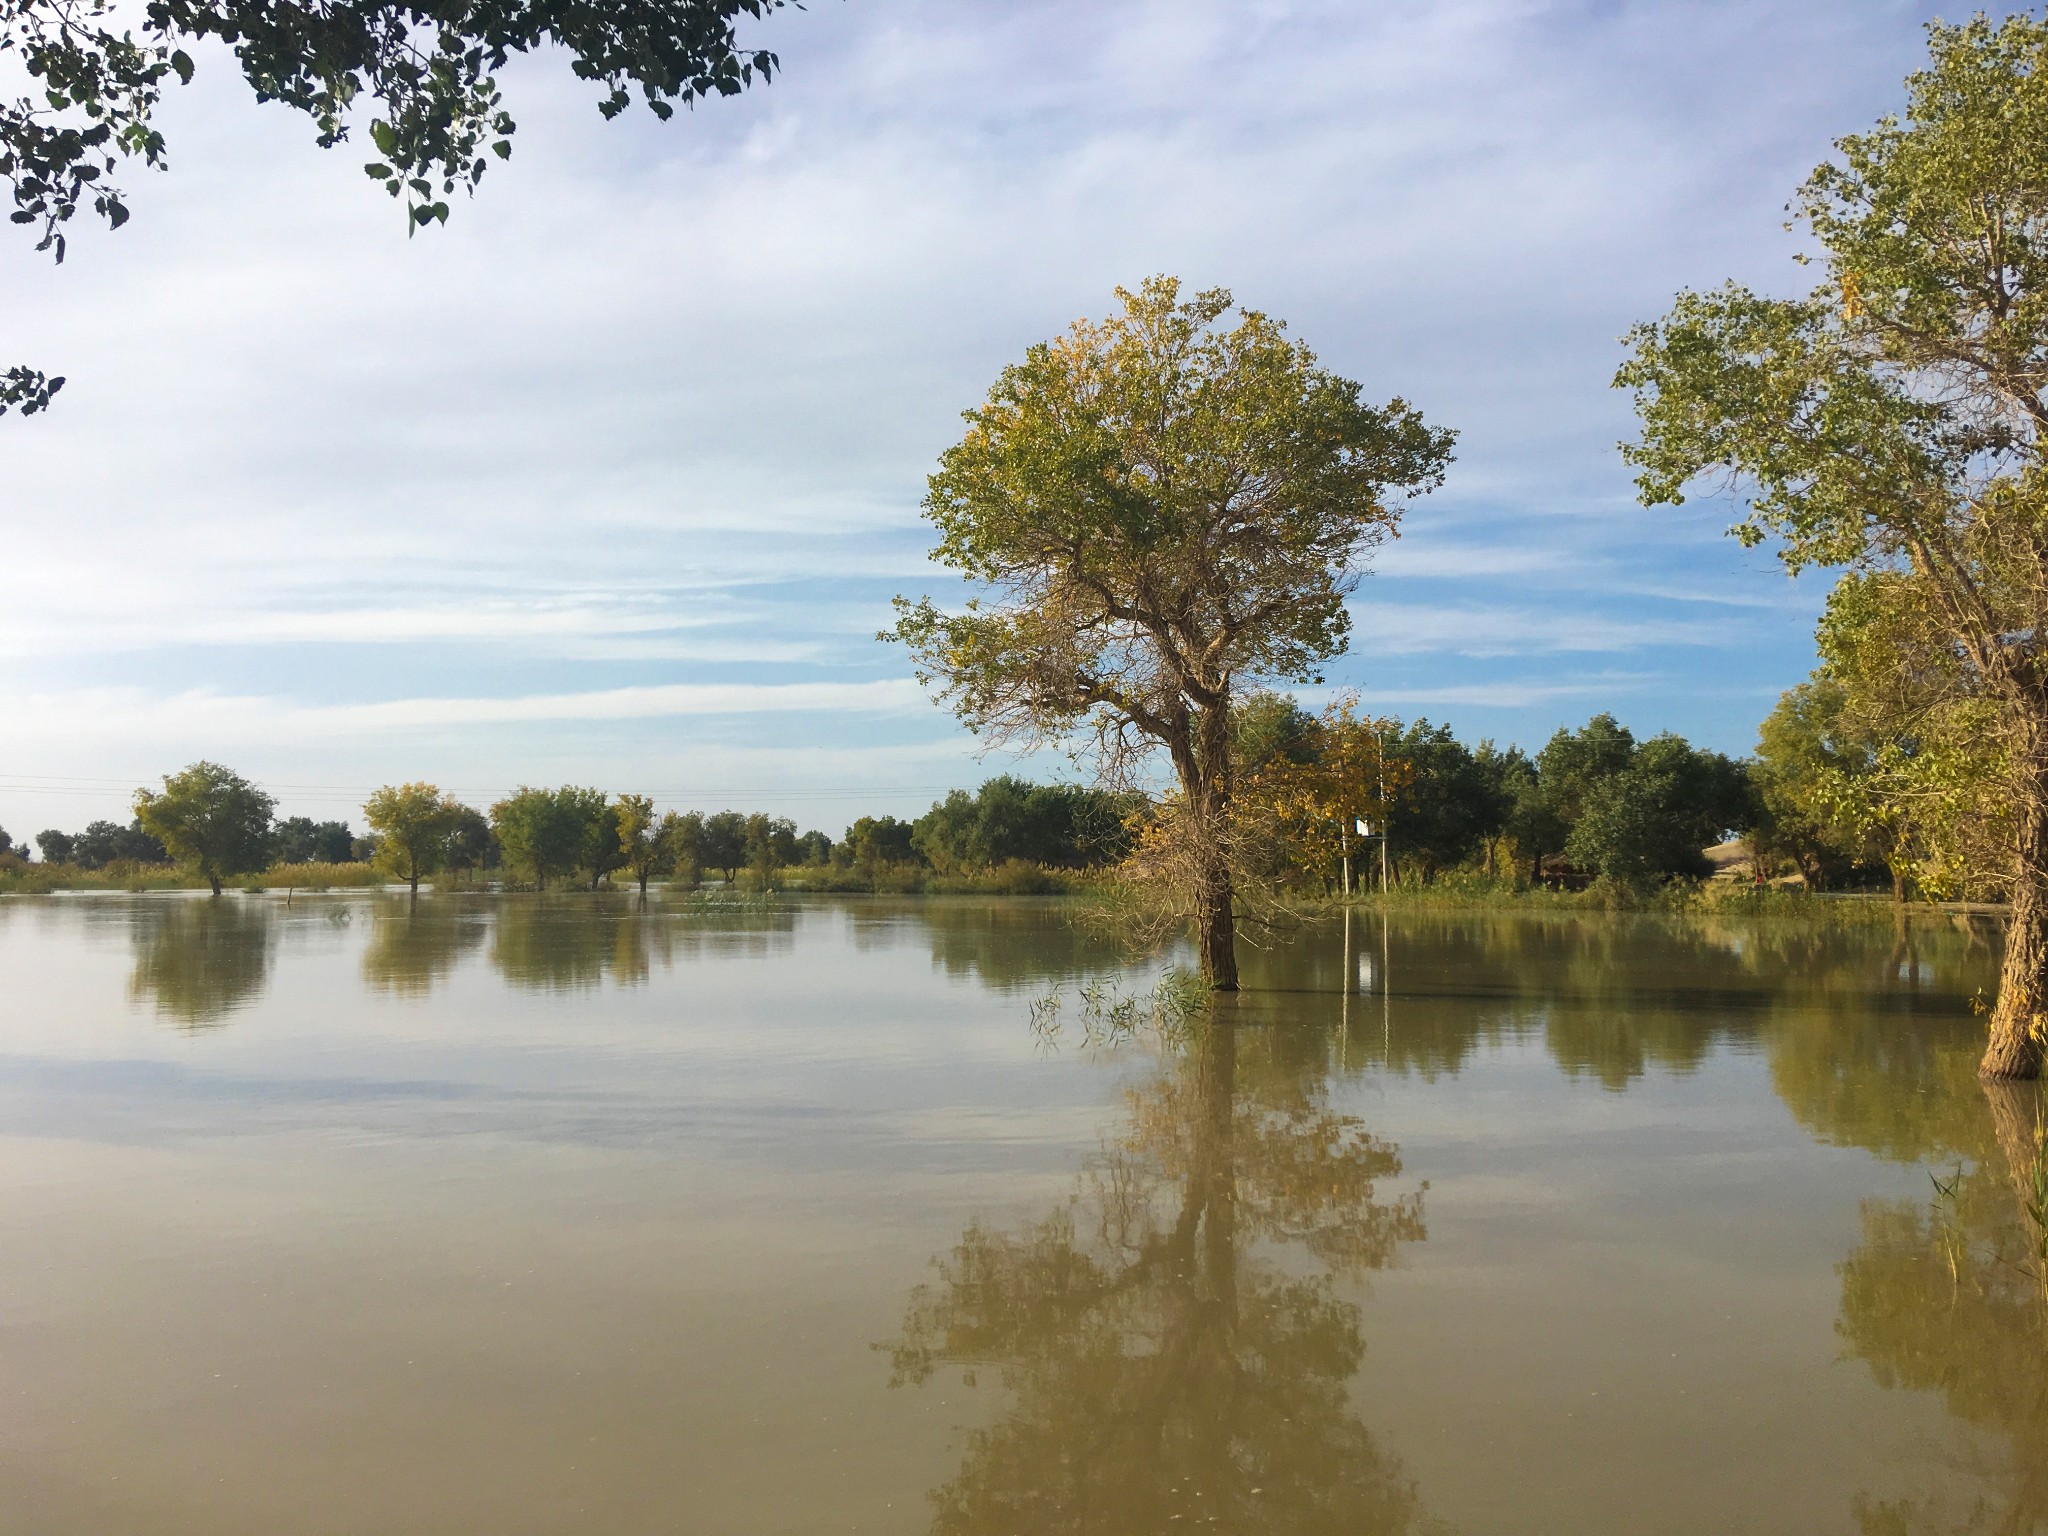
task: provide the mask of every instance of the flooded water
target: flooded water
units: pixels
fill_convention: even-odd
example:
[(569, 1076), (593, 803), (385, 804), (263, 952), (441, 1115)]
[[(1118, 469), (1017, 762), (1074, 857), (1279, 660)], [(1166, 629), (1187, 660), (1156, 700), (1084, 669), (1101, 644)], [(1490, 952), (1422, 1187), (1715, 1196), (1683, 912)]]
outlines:
[(1248, 961), (1248, 989), (1195, 1034), (1101, 1039), (1121, 1000), (1145, 998), (1162, 961), (1133, 966), (1047, 903), (855, 901), (710, 915), (610, 898), (227, 897), (0, 900), (0, 1531), (30, 1533), (1052, 1533), (1911, 1533), (2048, 1531), (2048, 1293), (2029, 1216), (2036, 1100), (1979, 1089), (1974, 998), (1995, 975), (1990, 936), (1947, 925), (1860, 929), (1534, 917), (1355, 917)]

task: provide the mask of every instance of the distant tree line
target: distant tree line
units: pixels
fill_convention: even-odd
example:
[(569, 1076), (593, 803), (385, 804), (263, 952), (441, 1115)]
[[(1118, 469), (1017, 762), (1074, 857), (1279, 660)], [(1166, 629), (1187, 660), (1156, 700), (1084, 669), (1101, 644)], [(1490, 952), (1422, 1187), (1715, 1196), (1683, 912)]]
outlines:
[[(1765, 874), (1796, 871), (1814, 888), (1861, 882), (1928, 883), (1925, 828), (1909, 817), (1887, 814), (1871, 779), (1887, 759), (1844, 686), (1823, 679), (1790, 693), (1764, 725), (1757, 756), (1739, 761), (1666, 733), (1640, 740), (1609, 713), (1555, 733), (1539, 751), (1462, 741), (1441, 723), (1362, 716), (1351, 699), (1315, 715), (1286, 694), (1253, 693), (1232, 712), (1244, 860), (1266, 884), (1327, 893), (1376, 885), (1382, 842), (1391, 879), (1414, 887), (1457, 870), (1511, 884), (1580, 885), (1598, 879), (1637, 889), (1714, 872), (1704, 850), (1734, 836), (1748, 839)], [(484, 872), (537, 888), (720, 880), (763, 888), (789, 875), (811, 889), (914, 890), (1001, 873), (1100, 871), (1126, 863), (1146, 838), (1172, 832), (1171, 812), (1147, 795), (998, 775), (971, 792), (956, 789), (918, 818), (860, 816), (839, 839), (768, 813), (656, 811), (652, 798), (580, 786), (524, 787), (480, 810), (426, 783), (383, 786), (365, 801), (362, 837), (343, 820), (275, 819), (272, 798), (219, 764), (197, 763), (138, 796), (130, 826), (97, 820), (75, 835), (47, 829), (35, 838), (44, 864), (89, 872), (175, 863), (213, 884), (282, 866), (366, 863), (414, 889), (430, 877), (474, 878)], [(29, 856), (0, 830), (0, 858)]]
[[(694, 886), (709, 874), (736, 883), (772, 883), (786, 870), (804, 870), (813, 886), (915, 888), (925, 875), (969, 875), (1010, 866), (1071, 872), (1112, 865), (1124, 856), (1143, 798), (1070, 785), (1042, 785), (1007, 776), (990, 780), (973, 794), (956, 790), (915, 821), (862, 816), (839, 841), (780, 816), (733, 811), (656, 813), (652, 798), (579, 786), (523, 787), (481, 811), (426, 783), (383, 786), (363, 806), (368, 835), (357, 837), (346, 822), (274, 817), (274, 798), (222, 765), (202, 761), (165, 778), (162, 791), (139, 791), (130, 827), (99, 820), (78, 834), (46, 829), (36, 840), (43, 864), (89, 873), (175, 864), (220, 890), (226, 881), (283, 866), (367, 863), (416, 891), (423, 880), (493, 871), (536, 888), (627, 879), (644, 891), (657, 878)], [(19, 864), (32, 853), (0, 832), (0, 858)]]

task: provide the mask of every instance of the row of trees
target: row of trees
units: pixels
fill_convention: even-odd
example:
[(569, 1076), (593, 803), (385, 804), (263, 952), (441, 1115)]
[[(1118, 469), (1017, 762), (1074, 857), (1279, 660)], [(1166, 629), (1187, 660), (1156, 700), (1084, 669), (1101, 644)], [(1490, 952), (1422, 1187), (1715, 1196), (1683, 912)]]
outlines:
[[(808, 867), (872, 885), (907, 874), (967, 875), (1013, 864), (1072, 871), (1123, 864), (1139, 841), (1173, 827), (1172, 810), (1141, 794), (999, 777), (936, 802), (922, 818), (859, 817), (839, 841), (778, 816), (657, 812), (651, 798), (578, 786), (524, 787), (481, 812), (426, 782), (380, 787), (362, 808), (371, 835), (358, 839), (342, 821), (273, 820), (273, 799), (222, 765), (200, 762), (136, 797), (136, 820), (126, 829), (101, 820), (75, 836), (47, 830), (37, 838), (45, 862), (87, 869), (178, 861), (213, 884), (280, 864), (366, 860), (413, 888), (434, 875), (504, 868), (539, 888), (566, 882), (681, 880)], [(1556, 735), (1534, 756), (1484, 740), (1470, 747), (1443, 725), (1364, 717), (1346, 700), (1315, 716), (1285, 695), (1254, 694), (1232, 716), (1244, 826), (1257, 830), (1261, 876), (1285, 883), (1348, 886), (1352, 862), (1383, 831), (1395, 876), (1423, 881), (1460, 866), (1531, 880), (1578, 874), (1638, 883), (1710, 873), (1701, 851), (1727, 834), (1761, 826), (1782, 837), (1786, 818), (1765, 820), (1751, 767), (1666, 734), (1641, 742), (1608, 714)]]
[[(1061, 870), (1113, 864), (1129, 847), (1129, 826), (1143, 800), (1069, 785), (1037, 785), (1009, 776), (989, 780), (974, 795), (957, 790), (916, 821), (862, 817), (840, 841), (781, 817), (732, 811), (657, 813), (652, 798), (577, 786), (523, 787), (481, 812), (427, 782), (384, 786), (362, 807), (370, 836), (355, 838), (345, 822), (274, 818), (274, 798), (219, 763), (200, 762), (165, 778), (161, 791), (138, 791), (131, 827), (100, 821), (76, 835), (47, 830), (37, 838), (44, 862), (92, 871), (116, 864), (180, 863), (220, 891), (226, 880), (284, 863), (367, 861), (413, 889), (430, 876), (503, 867), (539, 888), (578, 878), (594, 887), (610, 877), (631, 878), (644, 891), (655, 878), (694, 884), (709, 870), (731, 882), (745, 869), (769, 879), (782, 869), (805, 867), (870, 879), (893, 867), (962, 874), (1016, 861)], [(12, 843), (0, 831), (0, 856), (16, 857)]]
[[(126, 826), (97, 819), (75, 834), (49, 828), (35, 835), (34, 844), (44, 862), (93, 872), (117, 865), (152, 865), (166, 862), (169, 856), (163, 843), (143, 828), (138, 817)], [(272, 862), (286, 864), (343, 863), (368, 857), (373, 844), (355, 836), (345, 820), (316, 821), (297, 815), (277, 821), (271, 829), (269, 843)], [(0, 831), (0, 855), (11, 851), (5, 833)], [(19, 853), (25, 859), (30, 855), (26, 842)]]

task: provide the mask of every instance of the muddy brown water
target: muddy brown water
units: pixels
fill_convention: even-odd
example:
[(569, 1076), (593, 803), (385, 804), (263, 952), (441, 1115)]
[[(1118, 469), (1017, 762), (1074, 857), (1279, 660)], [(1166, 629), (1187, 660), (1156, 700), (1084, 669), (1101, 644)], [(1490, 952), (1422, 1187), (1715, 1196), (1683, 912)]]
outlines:
[(301, 897), (0, 899), (0, 1531), (27, 1533), (1051, 1533), (1880, 1533), (2048, 1530), (2048, 1292), (2022, 1197), (2036, 1101), (1989, 1102), (1973, 1076), (1996, 936), (1955, 924), (1893, 929), (1531, 916), (1354, 916), (1247, 959), (1247, 989), (1203, 1029), (1157, 1033), (1147, 998), (1165, 957), (1133, 962), (1043, 901), (842, 901), (713, 914), (616, 897)]

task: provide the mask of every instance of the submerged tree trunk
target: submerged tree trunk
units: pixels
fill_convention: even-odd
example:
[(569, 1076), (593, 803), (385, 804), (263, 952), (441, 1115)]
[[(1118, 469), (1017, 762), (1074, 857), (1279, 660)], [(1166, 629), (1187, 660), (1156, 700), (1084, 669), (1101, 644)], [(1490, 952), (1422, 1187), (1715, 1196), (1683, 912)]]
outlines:
[(2019, 808), (2019, 838), (1997, 1002), (1990, 1020), (1990, 1039), (1979, 1073), (1987, 1079), (2033, 1080), (2041, 1076), (2044, 1030), (2048, 1030), (2048, 808), (2038, 796), (2026, 796)]
[(1229, 846), (1233, 783), (1227, 693), (1220, 702), (1200, 714), (1194, 739), (1175, 753), (1183, 788), (1194, 817), (1193, 831), (1198, 841), (1193, 906), (1202, 979), (1217, 991), (1235, 992), (1240, 985), (1235, 950), (1234, 892)]
[(220, 897), (223, 892), (223, 883), (219, 875), (209, 870), (205, 873), (210, 886), (212, 897)]
[(1237, 991), (1239, 984), (1235, 947), (1234, 895), (1228, 870), (1224, 869), (1214, 873), (1197, 894), (1196, 913), (1197, 935), (1202, 978), (1216, 991)]

